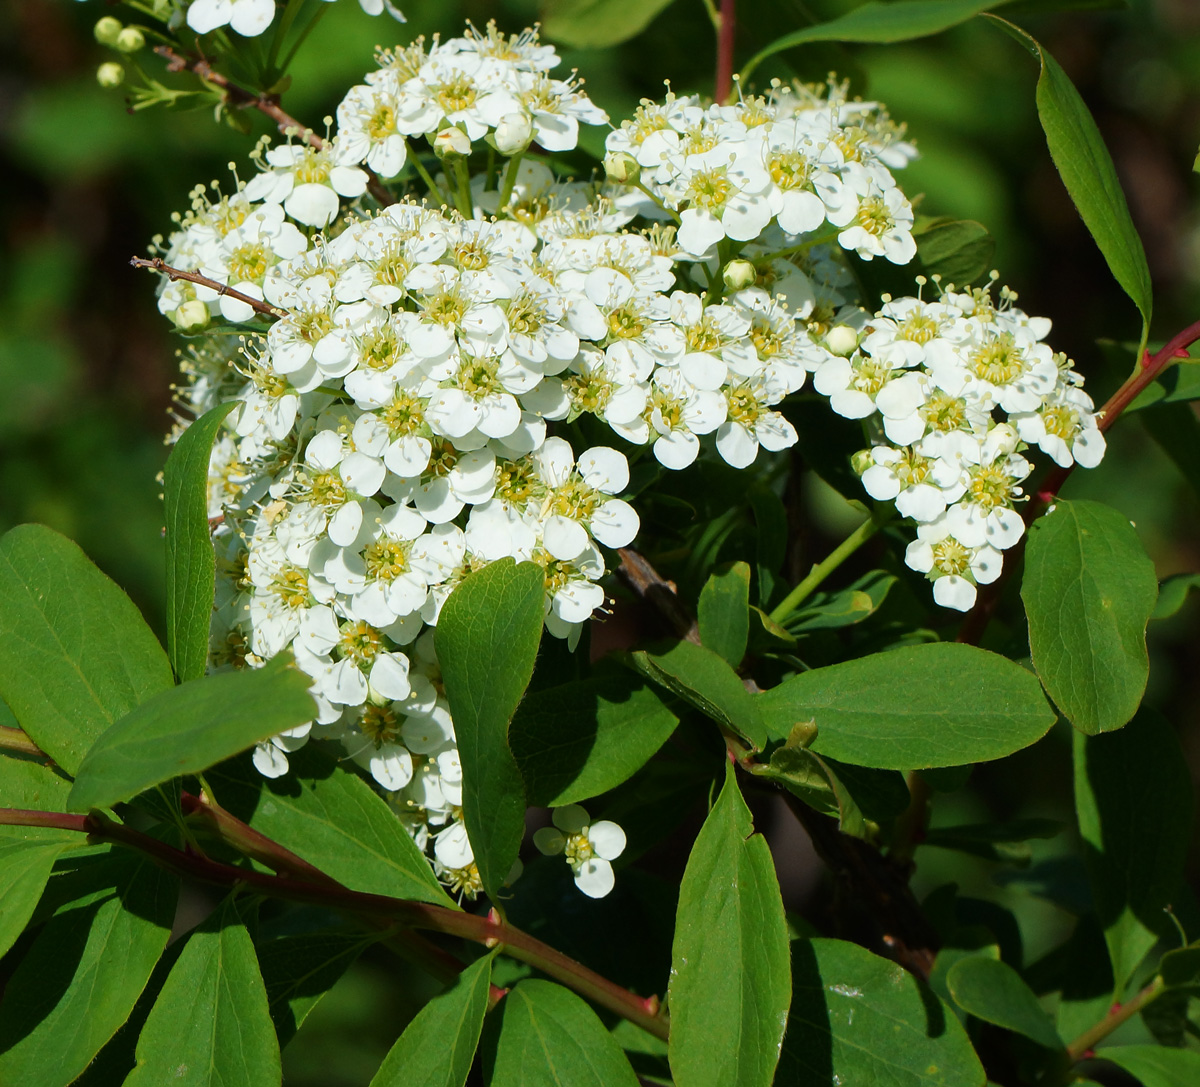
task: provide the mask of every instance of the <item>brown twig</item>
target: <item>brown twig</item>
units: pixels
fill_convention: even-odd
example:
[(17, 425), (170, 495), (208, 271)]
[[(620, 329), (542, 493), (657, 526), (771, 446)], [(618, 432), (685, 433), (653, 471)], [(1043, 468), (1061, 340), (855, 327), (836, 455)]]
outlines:
[[(170, 72), (189, 71), (223, 94), (225, 105), (240, 109), (255, 109), (274, 121), (280, 133), (286, 136), (297, 135), (315, 149), (320, 150), (326, 146), (326, 140), (283, 109), (278, 94), (256, 94), (234, 83), (212, 67), (208, 60), (201, 56), (185, 56), (166, 44), (154, 47), (154, 52), (168, 61), (167, 68)], [(379, 177), (370, 167), (363, 164), (359, 167), (368, 174), (368, 190), (381, 206), (387, 206), (395, 202), (392, 195)]]
[[(1098, 425), (1102, 432), (1107, 431), (1137, 397), (1170, 365), (1188, 356), (1187, 348), (1200, 339), (1200, 320), (1181, 331), (1153, 355), (1146, 351), (1135, 370), (1097, 413)], [(1001, 576), (980, 592), (978, 600), (962, 624), (956, 641), (971, 644), (978, 644), (997, 606), (1002, 590), (1018, 563), (1027, 539), (1027, 533), (1006, 555)], [(1038, 491), (1025, 506), (1023, 518), (1028, 527), (1052, 503), (1076, 466), (1073, 462), (1067, 467), (1057, 467), (1046, 477)]]
[[(88, 833), (90, 840), (110, 842), (134, 849), (166, 869), (187, 878), (231, 888), (242, 886), (269, 897), (315, 905), (368, 918), (377, 918), (412, 929), (435, 931), (481, 943), (488, 947), (502, 947), (506, 955), (525, 962), (665, 1041), (670, 1023), (656, 996), (641, 998), (505, 921), (494, 910), (486, 917), (436, 905), (346, 889), (318, 870), (321, 881), (271, 875), (226, 864), (178, 849), (130, 827), (118, 824), (98, 811), (83, 815), (0, 808), (0, 825), (42, 826)], [(289, 852), (259, 835), (259, 847), (268, 842), (282, 856)]]
[(0, 749), (45, 758), (50, 758), (19, 728), (13, 728), (5, 726), (0, 726)]
[(697, 624), (679, 599), (674, 583), (662, 578), (646, 558), (632, 548), (622, 548), (618, 550), (621, 560), (620, 573), (623, 579), (637, 595), (652, 605), (665, 620), (678, 638), (700, 644), (699, 630)]
[(734, 66), (734, 57), (736, 26), (736, 0), (721, 0), (717, 36), (717, 61), (714, 94), (714, 102), (725, 103), (731, 97)]
[(264, 301), (238, 291), (226, 285), (197, 273), (185, 271), (168, 265), (160, 258), (143, 258), (135, 256), (130, 259), (130, 264), (135, 267), (152, 269), (164, 274), (172, 280), (182, 280), (210, 288), (221, 296), (226, 296), (243, 302), (259, 313), (276, 317), (287, 317), (287, 311), (272, 306)]

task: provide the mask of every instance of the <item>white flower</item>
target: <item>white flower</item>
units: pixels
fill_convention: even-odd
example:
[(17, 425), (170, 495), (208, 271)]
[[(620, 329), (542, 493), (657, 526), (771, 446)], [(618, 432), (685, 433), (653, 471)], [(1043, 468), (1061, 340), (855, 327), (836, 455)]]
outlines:
[(193, 0), (187, 11), (187, 23), (197, 34), (205, 34), (227, 24), (236, 32), (246, 37), (257, 36), (263, 33), (273, 20), (275, 12), (275, 0)]
[(537, 849), (545, 855), (565, 854), (567, 862), (573, 870), (575, 882), (582, 892), (592, 898), (603, 898), (614, 888), (615, 878), (611, 863), (625, 850), (626, 836), (621, 827), (612, 821), (604, 820), (593, 823), (582, 805), (569, 805), (552, 811), (553, 827), (544, 827), (536, 832), (533, 840)]
[(962, 611), (969, 611), (977, 599), (977, 584), (990, 583), (1000, 576), (1003, 562), (1000, 552), (989, 546), (968, 547), (953, 536), (942, 517), (936, 522), (918, 527), (918, 540), (913, 541), (906, 550), (905, 561), (910, 568), (926, 574), (934, 583), (934, 601), (940, 605)]

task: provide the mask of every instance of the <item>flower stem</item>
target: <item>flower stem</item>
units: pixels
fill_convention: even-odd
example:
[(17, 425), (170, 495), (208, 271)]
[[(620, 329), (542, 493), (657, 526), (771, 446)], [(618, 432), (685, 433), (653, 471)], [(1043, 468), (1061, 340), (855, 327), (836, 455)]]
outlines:
[(504, 212), (511, 198), (518, 174), (520, 163), (524, 156), (523, 152), (511, 158), (505, 171), (503, 183), (500, 191), (498, 207), (498, 212)]
[(891, 512), (881, 514), (875, 513), (860, 525), (820, 563), (813, 566), (811, 571), (784, 599), (769, 615), (775, 623), (781, 623), (839, 566), (891, 519)]
[(426, 185), (429, 192), (442, 206), (450, 206), (451, 202), (442, 190), (436, 183), (421, 161), (418, 155), (406, 139), (405, 144), (408, 161), (411, 161), (418, 174)]
[[(0, 825), (43, 826), (87, 833), (91, 840), (119, 844), (141, 852), (162, 867), (185, 877), (227, 887), (241, 886), (270, 897), (320, 906), (368, 918), (382, 919), (405, 928), (435, 931), (499, 948), (508, 956), (524, 961), (661, 1039), (668, 1038), (669, 1022), (656, 996), (643, 998), (619, 986), (539, 940), (501, 920), (494, 910), (487, 918), (442, 906), (349, 890), (298, 858), (294, 860), (316, 874), (313, 879), (273, 876), (182, 851), (130, 827), (117, 824), (98, 810), (86, 815), (0, 808)], [(254, 837), (253, 848), (257, 854), (293, 858), (288, 851), (246, 827)], [(230, 817), (214, 821), (231, 831), (236, 820)]]
[(465, 158), (457, 157), (454, 162), (454, 169), (457, 183), (456, 204), (461, 214), (468, 219), (472, 217), (472, 201), (470, 192), (468, 168)]
[(1112, 1033), (1120, 1026), (1162, 995), (1165, 990), (1164, 981), (1160, 976), (1155, 978), (1135, 996), (1123, 1005), (1114, 1005), (1103, 1019), (1082, 1033), (1067, 1046), (1067, 1053), (1073, 1063), (1082, 1059), (1089, 1054), (1092, 1049)]
[(718, 103), (727, 103), (732, 96), (736, 26), (736, 0), (721, 0), (719, 18), (717, 25), (717, 58), (714, 93), (714, 101)]

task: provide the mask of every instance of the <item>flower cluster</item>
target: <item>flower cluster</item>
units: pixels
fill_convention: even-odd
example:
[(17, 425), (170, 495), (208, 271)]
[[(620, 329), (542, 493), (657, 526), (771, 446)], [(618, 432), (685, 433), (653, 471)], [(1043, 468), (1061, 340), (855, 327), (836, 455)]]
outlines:
[[(220, 565), (210, 653), (213, 668), (256, 666), (287, 650), (313, 682), (315, 720), (259, 746), (254, 763), (268, 777), (287, 773), (289, 753), (314, 738), (336, 741), (373, 776), (446, 884), (473, 895), (481, 885), (462, 817), (462, 771), (432, 635), (447, 595), (471, 572), (507, 556), (544, 570), (546, 631), (571, 643), (604, 602), (605, 550), (628, 546), (640, 525), (626, 500), (630, 459), (648, 451), (664, 469), (686, 469), (704, 452), (740, 469), (798, 440), (777, 406), (810, 380), (838, 414), (872, 421), (878, 440), (858, 460), (868, 492), (920, 523), (908, 562), (931, 575), (938, 602), (961, 608), (1022, 530), (1013, 506), (1029, 466), (1018, 448), (1037, 443), (1060, 463), (1095, 463), (1103, 446), (1077, 377), (1041, 343), (1049, 326), (982, 292), (890, 301), (875, 319), (856, 304), (848, 253), (903, 262), (912, 257), (911, 211), (891, 176), (914, 152), (878, 105), (847, 100), (843, 87), (774, 89), (768, 97), (715, 108), (670, 96), (611, 133), (608, 180), (559, 180), (536, 153), (574, 148), (580, 125), (606, 119), (572, 81), (549, 78), (559, 58), (530, 31), (510, 38), (488, 30), (388, 51), (338, 108), (336, 131), (255, 150), (256, 175), (226, 193), (200, 188), (158, 251), (177, 276), (163, 280), (158, 307), (191, 337), (179, 402), (189, 416), (235, 400), (210, 462), (210, 502)], [(607, 894), (624, 835), (574, 808), (561, 811), (538, 847), (565, 851), (585, 894)], [(382, 180), (417, 173), (424, 195), (392, 196)], [(408, 140), (421, 137), (443, 168), (432, 177)]]
[(907, 547), (906, 565), (929, 576), (937, 604), (965, 611), (976, 601), (976, 586), (996, 580), (1002, 568), (1002, 552), (1016, 544), (1026, 528), (1016, 505), (1024, 499), (1021, 484), (1033, 468), (1022, 452), (1034, 444), (1061, 466), (1098, 464), (1106, 448), (1093, 406), (1069, 360), (1042, 343), (1050, 328), (1048, 319), (1030, 317), (1014, 305), (1015, 293), (1002, 287), (997, 304), (989, 288), (963, 292), (947, 289), (935, 303), (916, 298), (890, 299), (864, 329), (856, 351), (827, 362), (814, 374), (814, 384), (840, 416), (870, 421), (877, 440), (854, 459), (866, 490), (875, 499), (894, 501), (898, 512), (917, 523), (917, 539)]

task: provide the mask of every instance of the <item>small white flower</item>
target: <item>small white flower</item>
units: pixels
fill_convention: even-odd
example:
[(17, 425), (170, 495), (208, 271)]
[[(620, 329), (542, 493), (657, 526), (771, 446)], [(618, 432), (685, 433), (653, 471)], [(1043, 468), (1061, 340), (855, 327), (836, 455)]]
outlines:
[(578, 804), (553, 810), (552, 817), (553, 827), (542, 828), (534, 834), (534, 845), (545, 855), (565, 853), (567, 862), (573, 870), (575, 882), (582, 892), (592, 898), (603, 898), (614, 888), (615, 880), (611, 862), (620, 856), (626, 845), (626, 835), (618, 824), (607, 820), (592, 823), (585, 809)]

